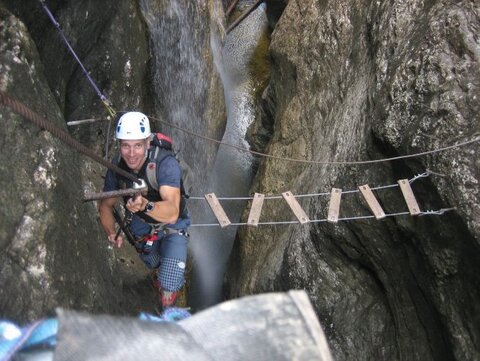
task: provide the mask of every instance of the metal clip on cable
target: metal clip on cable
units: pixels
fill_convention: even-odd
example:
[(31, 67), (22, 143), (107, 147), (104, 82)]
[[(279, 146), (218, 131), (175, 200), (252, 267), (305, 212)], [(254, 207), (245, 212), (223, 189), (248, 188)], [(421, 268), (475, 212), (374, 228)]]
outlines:
[(426, 178), (430, 176), (430, 174), (427, 170), (426, 172), (419, 174), (415, 175), (412, 179), (409, 180), (410, 185), (411, 184), (417, 180), (418, 179), (422, 178)]
[(454, 210), (456, 209), (454, 208), (442, 208), (438, 210), (428, 210), (421, 212), (420, 216), (431, 215), (442, 215), (447, 212)]
[(146, 194), (148, 189), (148, 187), (145, 181), (145, 180), (139, 178), (139, 182), (138, 183), (134, 182), (132, 188), (135, 190), (139, 190), (142, 194)]

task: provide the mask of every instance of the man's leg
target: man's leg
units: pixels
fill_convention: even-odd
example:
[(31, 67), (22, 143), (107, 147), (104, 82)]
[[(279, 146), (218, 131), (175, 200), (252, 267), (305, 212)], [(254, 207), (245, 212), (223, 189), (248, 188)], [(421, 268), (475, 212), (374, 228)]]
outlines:
[[(135, 247), (136, 248), (140, 258), (146, 266), (150, 269), (154, 269), (159, 267), (160, 261), (160, 242), (158, 239), (158, 234), (151, 234), (151, 226), (146, 223), (138, 218), (135, 214), (129, 228), (136, 239), (142, 239), (142, 241), (136, 242)], [(163, 233), (160, 233), (160, 237), (163, 237)]]
[(157, 269), (159, 266), (161, 261), (160, 248), (160, 244), (161, 240), (158, 239), (157, 235), (152, 235), (151, 239), (147, 238), (139, 244), (137, 245), (139, 252), (139, 257), (149, 269)]
[(187, 257), (188, 236), (181, 234), (175, 233), (166, 236), (161, 242), (160, 251), (160, 265), (157, 276), (161, 290), (161, 300), (163, 308), (168, 307), (173, 305), (179, 292), (185, 283), (185, 273)]

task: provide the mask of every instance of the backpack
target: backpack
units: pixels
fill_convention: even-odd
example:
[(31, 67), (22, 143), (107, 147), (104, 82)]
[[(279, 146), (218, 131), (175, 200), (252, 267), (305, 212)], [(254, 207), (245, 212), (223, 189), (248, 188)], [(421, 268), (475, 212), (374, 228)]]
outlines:
[[(160, 164), (164, 158), (170, 155), (176, 158), (174, 151), (173, 153), (172, 144), (173, 142), (171, 138), (159, 132), (154, 134), (153, 139), (151, 143), (152, 145), (148, 152), (147, 159), (148, 157), (148, 163), (145, 170), (146, 176), (148, 182), (153, 188), (158, 190), (159, 187), (158, 184), (156, 168), (157, 164)], [(183, 176), (180, 180), (180, 189), (182, 197), (189, 198), (189, 197), (186, 193), (183, 180)]]

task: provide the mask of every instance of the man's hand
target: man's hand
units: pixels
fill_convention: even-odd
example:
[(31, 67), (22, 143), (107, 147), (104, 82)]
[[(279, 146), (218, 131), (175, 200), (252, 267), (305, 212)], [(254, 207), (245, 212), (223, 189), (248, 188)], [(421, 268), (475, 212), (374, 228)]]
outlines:
[(109, 235), (108, 236), (108, 241), (118, 248), (120, 248), (123, 244), (124, 241), (122, 236), (120, 235), (117, 236), (116, 234), (111, 234)]
[(130, 212), (134, 213), (145, 210), (145, 207), (148, 201), (139, 194), (139, 195), (129, 199), (126, 204), (126, 207)]

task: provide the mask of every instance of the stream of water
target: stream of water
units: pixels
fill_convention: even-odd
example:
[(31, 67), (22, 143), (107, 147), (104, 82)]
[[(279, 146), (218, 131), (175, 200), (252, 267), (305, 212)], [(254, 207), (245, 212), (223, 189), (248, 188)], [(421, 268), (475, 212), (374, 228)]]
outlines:
[[(207, 90), (208, 79), (204, 77), (205, 73), (198, 41), (201, 40), (195, 34), (192, 21), (197, 16), (195, 12), (197, 8), (189, 1), (165, 1), (163, 6), (168, 8), (166, 18), (161, 19), (154, 17), (155, 11), (152, 0), (142, 0), (142, 7), (152, 32), (156, 62), (155, 81), (156, 92), (161, 95), (161, 99), (156, 99), (157, 109), (167, 119), (178, 125), (202, 124), (202, 120), (197, 118), (202, 114), (202, 96)], [(220, 37), (212, 28), (210, 32), (210, 43), (217, 68), (223, 81), (227, 113), (227, 123), (222, 141), (228, 143), (248, 148), (245, 136), (248, 127), (254, 119), (255, 115), (254, 103), (248, 69), (250, 59), (262, 33), (266, 30), (267, 22), (264, 6), (260, 6), (245, 20), (225, 37), (222, 45)], [(224, 229), (217, 227), (191, 227), (190, 251), (193, 257), (193, 274), (190, 290), (189, 301), (193, 310), (200, 310), (223, 301), (222, 288), (224, 275), (237, 230), (233, 225)], [(238, 151), (228, 147), (220, 146), (213, 167), (206, 179), (199, 179), (200, 169), (193, 169), (194, 179), (199, 182), (203, 182), (203, 186), (196, 185), (196, 189), (202, 189), (203, 193), (214, 193), (219, 197), (236, 197), (248, 195), (251, 182), (253, 157), (248, 153)], [(190, 206), (193, 223), (213, 223), (215, 220), (205, 201), (192, 201)], [(176, 143), (176, 149), (183, 148), (190, 164), (201, 164), (201, 145), (188, 138), (188, 149), (184, 139)], [(246, 202), (230, 201), (222, 205), (233, 223), (238, 222)], [(251, 5), (251, 1), (240, 1), (238, 7)], [(185, 139), (184, 134), (178, 134), (176, 138)], [(216, 6), (221, 6), (221, 0), (217, 0)], [(223, 19), (212, 19), (219, 22)]]
[[(226, 36), (223, 47), (220, 54), (222, 67), (221, 71), (224, 87), (227, 110), (227, 125), (222, 141), (228, 143), (248, 148), (249, 144), (245, 140), (245, 135), (248, 127), (255, 118), (255, 110), (252, 87), (249, 77), (248, 64), (261, 35), (267, 25), (265, 10), (262, 6), (255, 11), (242, 23)], [(230, 226), (223, 229), (216, 227), (192, 228), (192, 245), (198, 270), (194, 273), (191, 297), (192, 306), (196, 309), (202, 309), (223, 301), (222, 289), (224, 275), (238, 227)], [(254, 160), (251, 154), (238, 151), (228, 147), (220, 146), (209, 182), (211, 189), (217, 196), (234, 197), (243, 197), (248, 195), (252, 178), (252, 167)], [(223, 205), (232, 223), (239, 221), (246, 204), (244, 201), (228, 201)], [(243, 6), (241, 1), (238, 6)]]

